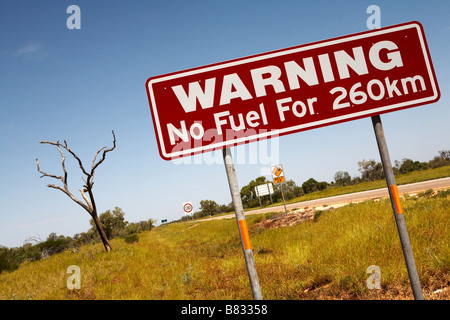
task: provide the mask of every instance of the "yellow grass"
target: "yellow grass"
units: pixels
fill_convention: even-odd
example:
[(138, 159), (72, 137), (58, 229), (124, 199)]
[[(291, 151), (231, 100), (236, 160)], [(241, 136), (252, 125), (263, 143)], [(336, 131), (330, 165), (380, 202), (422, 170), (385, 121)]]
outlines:
[[(129, 245), (121, 239), (112, 239), (113, 252), (109, 253), (104, 252), (101, 244), (84, 246), (76, 252), (70, 250), (41, 261), (23, 264), (17, 271), (0, 273), (0, 299), (252, 299), (235, 218), (197, 223), (189, 228), (187, 223), (171, 224), (140, 234), (140, 241)], [(295, 226), (275, 229), (256, 228), (256, 223), (264, 219), (265, 215), (253, 215), (247, 217), (254, 256), (264, 299), (413, 299), (412, 294), (389, 199), (377, 202), (365, 202), (323, 212), (315, 223), (311, 220)], [(450, 263), (450, 197), (447, 192), (438, 197), (407, 198), (402, 200), (407, 225), (424, 294), (427, 299), (449, 299), (448, 295), (440, 296), (432, 292), (449, 285)], [(381, 271), (381, 290), (369, 290), (365, 284), (369, 275), (365, 270), (371, 265), (378, 265)], [(78, 265), (81, 271), (81, 289), (69, 290), (65, 283), (70, 276), (66, 271), (70, 265)]]

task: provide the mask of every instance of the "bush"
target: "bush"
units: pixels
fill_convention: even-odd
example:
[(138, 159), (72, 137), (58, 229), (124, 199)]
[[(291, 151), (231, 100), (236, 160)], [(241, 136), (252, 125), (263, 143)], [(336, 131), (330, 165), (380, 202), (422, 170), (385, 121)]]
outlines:
[(326, 189), (328, 185), (328, 183), (326, 182), (319, 182), (312, 178), (310, 178), (302, 184), (302, 188), (305, 195), (306, 194), (316, 191), (321, 191)]
[(69, 246), (72, 241), (71, 237), (66, 237), (62, 235), (58, 236), (57, 235), (56, 233), (49, 234), (49, 235), (45, 241), (42, 241), (37, 243), (37, 247), (40, 252), (42, 257), (47, 257), (54, 254), (62, 252), (69, 247)]
[(124, 239), (126, 243), (132, 243), (137, 242), (139, 241), (139, 237), (138, 234), (134, 233), (132, 234), (131, 234), (125, 237)]
[(12, 271), (18, 268), (20, 261), (18, 261), (15, 255), (15, 250), (13, 249), (9, 249), (0, 245), (0, 273), (3, 271)]
[(313, 222), (317, 222), (320, 216), (322, 215), (323, 211), (319, 211), (315, 212), (313, 219)]

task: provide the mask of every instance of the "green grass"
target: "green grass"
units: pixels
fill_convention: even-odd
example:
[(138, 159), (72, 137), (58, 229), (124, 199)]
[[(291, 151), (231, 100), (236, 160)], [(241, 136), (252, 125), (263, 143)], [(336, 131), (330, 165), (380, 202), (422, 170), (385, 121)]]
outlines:
[[(101, 244), (84, 246), (77, 252), (67, 251), (44, 260), (21, 265), (17, 271), (0, 273), (0, 299), (208, 299), (252, 299), (235, 218), (197, 223), (189, 228), (187, 223), (171, 224), (141, 233), (138, 242), (128, 244), (122, 239), (112, 239), (113, 252), (109, 253), (104, 252)], [(316, 218), (295, 226), (273, 229), (256, 228), (254, 224), (274, 214), (248, 216), (247, 220), (261, 288), (265, 299), (347, 299), (355, 298), (368, 299), (412, 299), (412, 294), (390, 203), (387, 199), (376, 202), (370, 201), (324, 211)], [(450, 196), (448, 191), (436, 196), (424, 193), (420, 198), (406, 197), (402, 203), (419, 275), (426, 299), (434, 298), (432, 291), (450, 283)], [(368, 275), (365, 270), (371, 265), (378, 265), (381, 271), (381, 290), (370, 290), (365, 286)], [(69, 265), (79, 265), (81, 272), (81, 290), (68, 290), (65, 284), (69, 276), (66, 272)]]

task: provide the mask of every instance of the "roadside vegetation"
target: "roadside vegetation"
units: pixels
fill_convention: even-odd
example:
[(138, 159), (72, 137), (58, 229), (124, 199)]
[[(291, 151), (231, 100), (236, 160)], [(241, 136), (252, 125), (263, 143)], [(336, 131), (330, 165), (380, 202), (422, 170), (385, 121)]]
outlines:
[[(347, 171), (337, 171), (332, 182), (318, 181), (311, 177), (300, 185), (298, 185), (292, 180), (288, 180), (283, 186), (283, 192), (286, 203), (292, 203), (317, 199), (351, 193), (376, 189), (386, 187), (385, 179), (381, 163), (371, 159), (369, 160), (363, 160), (358, 162), (360, 175), (352, 178)], [(393, 169), (396, 179), (397, 185), (407, 184), (446, 177), (450, 177), (450, 150), (442, 150), (431, 160), (427, 162), (414, 161), (406, 158), (401, 161), (395, 161)], [(244, 209), (246, 211), (260, 208), (261, 205), (265, 207), (276, 206), (283, 204), (281, 190), (279, 185), (273, 185), (272, 204), (269, 196), (263, 196), (259, 200), (255, 192), (256, 186), (272, 182), (261, 176), (251, 181), (246, 185), (241, 188), (240, 193)], [(192, 217), (195, 219), (234, 212), (233, 203), (219, 205), (213, 200), (202, 200), (198, 211), (193, 213)], [(188, 217), (184, 216), (178, 221), (186, 221)]]
[[(235, 218), (198, 223), (193, 225), (183, 222), (164, 225), (139, 233), (139, 242), (127, 243), (124, 239), (116, 237), (111, 240), (115, 250), (109, 253), (104, 251), (101, 243), (83, 245), (76, 250), (67, 250), (36, 261), (22, 263), (18, 270), (0, 273), (0, 299), (241, 299), (252, 299)], [(378, 201), (370, 201), (321, 212), (314, 218), (294, 226), (268, 229), (260, 227), (260, 222), (271, 217), (273, 213), (247, 216), (247, 221), (257, 270), (264, 299), (413, 299), (408, 277), (389, 199)], [(426, 299), (449, 299), (450, 273), (450, 190), (435, 192), (431, 190), (415, 196), (402, 197), (402, 204), (423, 291)], [(69, 275), (65, 272), (70, 265), (79, 265), (81, 278), (81, 289), (69, 290), (66, 285)], [(380, 267), (381, 289), (369, 290), (367, 286), (367, 268), (373, 265)]]
[[(4, 271), (12, 271), (18, 268), (21, 264), (46, 259), (55, 254), (60, 253), (66, 250), (77, 251), (84, 245), (102, 242), (93, 219), (90, 220), (91, 227), (88, 231), (69, 237), (52, 233), (43, 241), (39, 236), (31, 237), (25, 240), (23, 246), (14, 248), (9, 248), (0, 246), (0, 274)], [(154, 226), (156, 221), (152, 219), (146, 221), (134, 222), (125, 221), (125, 212), (120, 208), (116, 206), (114, 210), (107, 210), (99, 216), (99, 220), (109, 240), (116, 237), (123, 238), (128, 242), (134, 242), (139, 241), (139, 235), (142, 231), (151, 230)]]

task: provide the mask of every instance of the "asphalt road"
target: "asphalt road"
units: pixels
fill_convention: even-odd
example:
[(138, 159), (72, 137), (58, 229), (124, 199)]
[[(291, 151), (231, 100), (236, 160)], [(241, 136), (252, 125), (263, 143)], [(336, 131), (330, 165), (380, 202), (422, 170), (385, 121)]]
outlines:
[[(381, 198), (386, 198), (390, 196), (386, 187), (381, 189), (378, 189), (354, 193), (336, 196), (313, 200), (287, 204), (286, 207), (288, 211), (294, 208), (316, 207), (326, 205), (330, 206), (338, 204), (355, 202)], [(398, 185), (398, 190), (400, 195), (407, 193), (410, 194), (432, 189), (437, 190), (437, 189), (450, 188), (450, 177), (438, 179), (403, 185)], [(269, 212), (284, 212), (284, 205), (279, 206), (264, 208), (245, 212), (245, 215), (255, 214)], [(235, 213), (226, 215), (204, 219), (197, 220), (198, 222), (202, 221), (231, 218), (235, 217)]]

